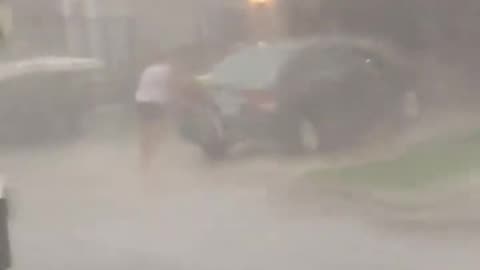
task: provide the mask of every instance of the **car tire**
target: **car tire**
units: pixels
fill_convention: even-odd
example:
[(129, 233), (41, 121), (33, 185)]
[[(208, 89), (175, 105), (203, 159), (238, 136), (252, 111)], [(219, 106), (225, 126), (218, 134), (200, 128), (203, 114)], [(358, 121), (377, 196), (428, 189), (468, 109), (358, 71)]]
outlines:
[(209, 159), (214, 160), (218, 160), (222, 159), (227, 155), (228, 145), (225, 137), (224, 126), (221, 119), (215, 110), (211, 108), (207, 108), (202, 110), (202, 114), (205, 119), (201, 134), (200, 145), (204, 153)]
[(280, 128), (278, 133), (280, 137), (280, 143), (285, 152), (290, 155), (296, 155), (313, 154), (319, 150), (320, 144), (318, 129), (314, 122), (304, 114), (299, 111), (289, 110), (284, 110), (279, 117), (279, 123)]
[(201, 147), (206, 157), (210, 160), (221, 160), (225, 158), (227, 153), (227, 149), (226, 144), (220, 141), (216, 141), (218, 142), (212, 142), (205, 144), (204, 143)]

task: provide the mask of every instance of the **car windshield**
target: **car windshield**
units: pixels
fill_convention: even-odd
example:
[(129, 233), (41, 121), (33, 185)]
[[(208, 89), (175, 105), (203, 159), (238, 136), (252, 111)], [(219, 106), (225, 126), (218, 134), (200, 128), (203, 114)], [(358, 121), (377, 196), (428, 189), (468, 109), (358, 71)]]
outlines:
[(282, 72), (288, 78), (290, 74), (302, 73), (305, 77), (314, 76), (316, 80), (322, 79), (329, 80), (343, 80), (347, 73), (357, 70), (369, 68), (373, 70), (379, 68), (382, 64), (382, 60), (380, 55), (373, 55), (367, 51), (353, 47), (349, 44), (341, 44), (325, 46), (322, 46), (322, 42), (319, 42), (317, 46), (314, 45), (299, 53), (299, 56), (292, 60)]
[(301, 48), (306, 46), (307, 42), (293, 42), (280, 44), (254, 46), (243, 49), (225, 58), (222, 62), (215, 66), (209, 75), (212, 83), (220, 85), (227, 85), (235, 89), (248, 90), (268, 90), (270, 85), (273, 83), (278, 73), (291, 56)]

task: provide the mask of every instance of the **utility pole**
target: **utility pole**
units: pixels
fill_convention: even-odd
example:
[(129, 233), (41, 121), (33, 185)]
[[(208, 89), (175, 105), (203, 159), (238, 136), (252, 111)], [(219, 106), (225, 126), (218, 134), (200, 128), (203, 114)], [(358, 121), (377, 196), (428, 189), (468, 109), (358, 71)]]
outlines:
[(8, 205), (6, 196), (5, 191), (5, 179), (0, 174), (0, 270), (5, 270), (11, 268), (11, 262), (10, 245), (8, 229), (8, 208), (7, 210)]

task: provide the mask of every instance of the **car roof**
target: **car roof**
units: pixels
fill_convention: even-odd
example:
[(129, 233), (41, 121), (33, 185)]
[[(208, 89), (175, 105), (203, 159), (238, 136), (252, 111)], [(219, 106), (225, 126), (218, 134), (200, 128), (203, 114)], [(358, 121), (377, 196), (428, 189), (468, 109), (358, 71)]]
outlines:
[(207, 76), (209, 81), (214, 84), (221, 85), (227, 85), (244, 90), (264, 89), (274, 82), (277, 74), (290, 58), (297, 52), (311, 44), (312, 40), (293, 41), (288, 41), (271, 44), (260, 43), (255, 45), (251, 45), (243, 48), (228, 56), (222, 61), (213, 67), (211, 71)]
[(298, 56), (290, 62), (288, 66), (282, 70), (282, 79), (290, 79), (295, 76), (301, 74), (300, 77), (310, 76), (310, 77), (318, 79), (337, 80), (343, 80), (349, 72), (361, 69), (366, 66), (374, 67), (381, 64), (382, 59), (377, 59), (378, 56), (370, 52), (351, 44), (337, 44), (332, 46), (320, 43), (305, 50), (298, 54)]
[[(320, 58), (312, 57), (312, 61), (316, 60), (316, 66), (324, 67), (323, 75), (327, 77), (342, 77), (344, 73), (355, 68), (356, 64), (366, 63), (379, 64), (378, 62), (388, 62), (403, 65), (401, 56), (397, 55), (396, 50), (386, 42), (355, 37), (332, 36), (334, 37), (324, 36), (298, 40), (292, 40), (270, 44), (258, 44), (245, 47), (228, 56), (221, 62), (213, 67), (210, 73), (200, 78), (216, 85), (228, 85), (234, 88), (245, 90), (268, 89), (278, 78), (283, 72), (302, 65), (299, 61), (304, 61), (318, 53)], [(291, 60), (295, 60), (295, 64)]]
[(0, 64), (0, 81), (14, 78), (29, 74), (45, 72), (67, 72), (72, 71), (95, 70), (100, 69), (104, 67), (104, 63), (98, 59), (90, 58), (66, 57), (48, 56), (20, 60), (7, 62)]

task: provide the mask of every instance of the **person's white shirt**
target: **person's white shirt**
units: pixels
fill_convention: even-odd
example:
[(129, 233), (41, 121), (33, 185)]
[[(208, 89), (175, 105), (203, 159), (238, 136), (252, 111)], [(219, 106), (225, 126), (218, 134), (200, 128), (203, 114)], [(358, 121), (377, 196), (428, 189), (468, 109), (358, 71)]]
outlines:
[(141, 103), (151, 103), (164, 104), (168, 102), (169, 98), (169, 89), (168, 82), (170, 78), (171, 73), (171, 69), (170, 65), (166, 64), (157, 64), (148, 67), (145, 69), (141, 76), (137, 90), (135, 94), (135, 98), (136, 102)]

